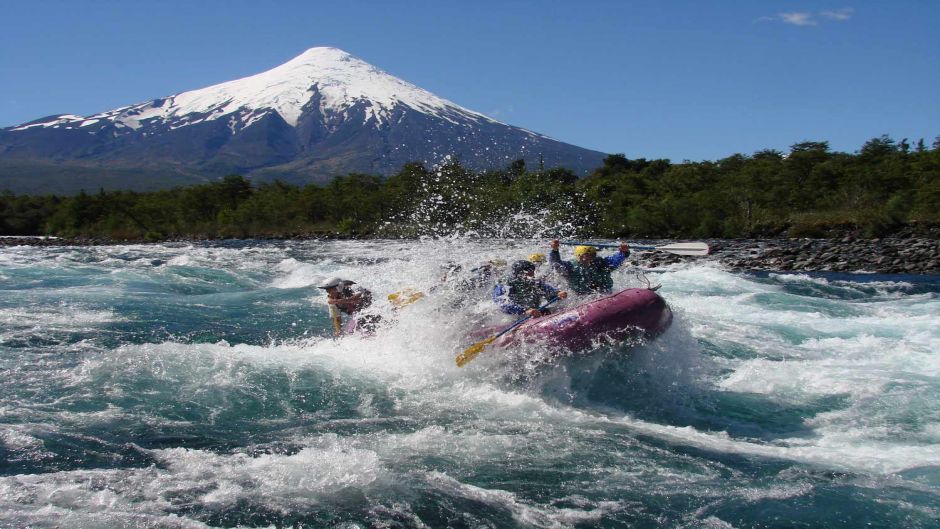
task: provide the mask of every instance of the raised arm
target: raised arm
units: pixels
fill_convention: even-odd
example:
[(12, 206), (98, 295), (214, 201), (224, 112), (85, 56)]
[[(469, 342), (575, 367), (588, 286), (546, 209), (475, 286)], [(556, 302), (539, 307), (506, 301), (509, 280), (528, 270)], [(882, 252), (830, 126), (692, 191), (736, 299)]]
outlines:
[(611, 269), (615, 269), (622, 265), (623, 262), (628, 258), (630, 254), (629, 245), (625, 243), (621, 243), (618, 252), (604, 258), (608, 263), (610, 265)]
[(559, 246), (559, 240), (551, 240), (551, 250), (549, 254), (549, 263), (552, 268), (564, 277), (568, 277), (572, 271), (572, 264), (566, 261), (562, 261), (560, 257)]

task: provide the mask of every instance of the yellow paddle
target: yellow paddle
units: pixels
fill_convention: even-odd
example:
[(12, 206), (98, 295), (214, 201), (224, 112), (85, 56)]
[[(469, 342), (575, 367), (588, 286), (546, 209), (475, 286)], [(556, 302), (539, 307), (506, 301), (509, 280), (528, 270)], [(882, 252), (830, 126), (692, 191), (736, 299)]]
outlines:
[(425, 293), (409, 288), (388, 295), (388, 299), (393, 307), (397, 309), (411, 304), (425, 297)]
[(328, 304), (329, 312), (333, 326), (334, 330), (334, 336), (339, 337), (342, 333), (341, 316), (338, 307), (332, 304)]
[[(456, 357), (456, 366), (462, 367), (471, 361), (485, 349), (487, 345), (495, 341), (496, 339), (512, 330), (527, 320), (531, 319), (531, 316), (525, 316), (514, 323), (499, 333), (493, 336), (472, 345)], [(560, 298), (553, 298), (539, 308), (541, 312)]]

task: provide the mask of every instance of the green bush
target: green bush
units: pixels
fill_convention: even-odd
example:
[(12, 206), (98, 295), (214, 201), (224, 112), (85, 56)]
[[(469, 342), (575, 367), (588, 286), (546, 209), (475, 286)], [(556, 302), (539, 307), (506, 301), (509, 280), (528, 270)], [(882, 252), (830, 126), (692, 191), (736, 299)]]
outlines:
[(459, 231), (484, 236), (718, 237), (771, 236), (825, 237), (850, 232), (882, 237), (915, 222), (925, 225), (940, 222), (940, 144), (911, 150), (885, 136), (866, 142), (857, 154), (829, 152), (828, 142), (806, 141), (792, 145), (788, 154), (771, 150), (758, 151), (751, 156), (738, 154), (716, 161), (672, 163), (667, 160), (628, 159), (622, 154), (609, 155), (598, 169), (581, 179), (561, 167), (530, 171), (521, 159), (500, 170), (473, 172), (454, 160), (433, 169), (411, 162), (386, 180), (374, 175), (354, 174), (338, 177), (326, 185), (296, 186), (277, 181), (258, 185), (239, 175), (230, 175), (214, 183), (147, 193), (116, 191), (80, 194), (69, 197), (0, 195), (0, 234), (110, 237), (116, 239), (181, 237), (208, 238), (337, 234), (349, 236), (437, 236)]

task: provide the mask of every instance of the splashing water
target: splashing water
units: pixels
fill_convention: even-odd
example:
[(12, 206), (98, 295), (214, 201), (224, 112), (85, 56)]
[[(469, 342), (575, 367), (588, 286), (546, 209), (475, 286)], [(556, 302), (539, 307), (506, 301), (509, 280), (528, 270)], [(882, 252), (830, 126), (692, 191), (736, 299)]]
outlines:
[[(452, 262), (468, 269), (490, 259), (512, 259), (545, 249), (545, 241), (451, 238), (412, 241), (180, 244), (98, 247), (0, 248), (0, 527), (620, 527), (936, 527), (940, 508), (940, 277), (735, 274), (705, 263), (648, 273), (677, 314), (672, 329), (652, 343), (600, 346), (585, 355), (569, 356), (531, 346), (512, 351), (489, 349), (463, 370), (454, 365), (454, 356), (474, 341), (467, 334), (482, 322), (512, 321), (495, 315), (485, 290), (466, 295), (441, 284), (442, 265)], [(332, 340), (323, 292), (312, 286), (335, 274), (370, 287), (386, 323), (374, 336)], [(385, 296), (409, 287), (431, 294), (395, 312)], [(640, 286), (633, 272), (625, 268), (614, 274), (617, 287)]]

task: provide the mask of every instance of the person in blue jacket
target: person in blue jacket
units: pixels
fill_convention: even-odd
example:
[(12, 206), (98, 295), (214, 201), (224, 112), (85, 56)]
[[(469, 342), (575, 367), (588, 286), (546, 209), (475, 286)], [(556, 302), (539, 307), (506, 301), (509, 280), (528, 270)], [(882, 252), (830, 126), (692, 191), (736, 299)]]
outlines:
[(559, 250), (559, 240), (552, 240), (549, 262), (554, 270), (567, 280), (571, 289), (578, 294), (585, 294), (597, 292), (611, 292), (613, 288), (611, 273), (623, 263), (630, 254), (629, 246), (621, 242), (618, 253), (605, 257), (598, 257), (596, 248), (592, 246), (577, 246), (574, 252), (576, 260), (575, 262), (561, 260)]
[(567, 297), (567, 293), (559, 290), (543, 281), (534, 277), (536, 268), (533, 262), (525, 260), (520, 260), (513, 263), (510, 276), (505, 282), (497, 283), (494, 287), (492, 294), (493, 299), (503, 312), (510, 314), (525, 314), (532, 317), (538, 317), (548, 313), (539, 309), (542, 300), (563, 299)]

